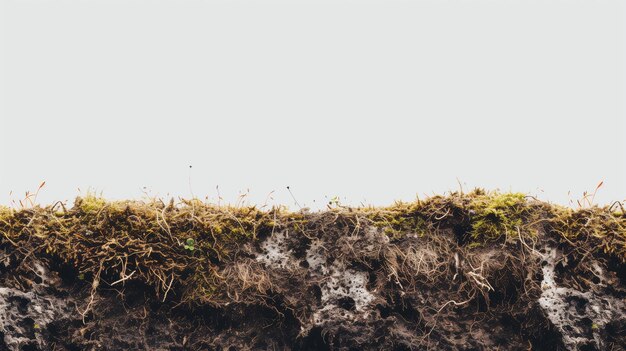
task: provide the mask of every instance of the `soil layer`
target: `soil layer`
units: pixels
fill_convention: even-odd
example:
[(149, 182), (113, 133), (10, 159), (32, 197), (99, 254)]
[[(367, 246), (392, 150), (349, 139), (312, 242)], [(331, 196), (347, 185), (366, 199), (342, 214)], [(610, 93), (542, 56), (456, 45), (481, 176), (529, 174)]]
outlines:
[(322, 212), (218, 206), (194, 200), (164, 203), (159, 200), (110, 202), (96, 197), (79, 198), (72, 209), (60, 205), (19, 209), (0, 208), (0, 350), (601, 350), (626, 350), (626, 215), (617, 202), (612, 206), (569, 209), (537, 201), (522, 194), (498, 194), (477, 190), (468, 194), (457, 193), (381, 208), (348, 208), (335, 203)]

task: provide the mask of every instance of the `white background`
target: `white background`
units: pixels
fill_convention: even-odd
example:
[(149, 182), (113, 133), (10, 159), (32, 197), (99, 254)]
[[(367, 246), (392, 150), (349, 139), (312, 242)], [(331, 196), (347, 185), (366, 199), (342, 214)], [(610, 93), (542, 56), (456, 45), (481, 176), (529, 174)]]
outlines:
[(301, 205), (320, 209), (334, 195), (345, 203), (382, 205), (435, 193), (471, 187), (529, 192), (549, 201), (565, 204), (604, 181), (595, 202), (605, 203), (626, 198), (625, 1), (504, 1), (395, 1), (244, 1), (130, 0), (76, 1), (2, 0), (0, 155), (0, 204), (9, 204), (46, 181), (37, 201), (45, 203), (72, 198), (91, 189), (113, 199), (158, 196), (208, 197), (217, 202), (217, 185), (224, 202), (236, 202), (240, 193), (247, 193), (247, 203), (263, 204), (273, 190), (271, 204), (285, 204), (296, 209), (287, 185)]

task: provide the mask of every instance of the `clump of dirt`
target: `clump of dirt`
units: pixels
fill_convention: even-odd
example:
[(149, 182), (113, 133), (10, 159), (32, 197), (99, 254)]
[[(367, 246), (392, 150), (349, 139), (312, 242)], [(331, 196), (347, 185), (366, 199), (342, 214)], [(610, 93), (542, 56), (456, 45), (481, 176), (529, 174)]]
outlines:
[(17, 210), (0, 207), (0, 350), (107, 350), (138, 349), (161, 350), (523, 350), (626, 350), (626, 214), (612, 207), (597, 207), (575, 210), (532, 200), (522, 194), (500, 194), (477, 190), (467, 194), (456, 193), (383, 208), (348, 208), (336, 205), (325, 212), (289, 212), (282, 208), (263, 210), (252, 207), (217, 206), (196, 201), (109, 202), (97, 197), (80, 198), (70, 210), (58, 205)]

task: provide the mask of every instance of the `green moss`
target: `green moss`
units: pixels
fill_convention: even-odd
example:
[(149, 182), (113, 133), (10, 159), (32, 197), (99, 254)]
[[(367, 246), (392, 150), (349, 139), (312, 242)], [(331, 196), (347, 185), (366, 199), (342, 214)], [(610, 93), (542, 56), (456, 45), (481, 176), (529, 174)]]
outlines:
[(89, 194), (82, 198), (77, 199), (77, 204), (80, 209), (85, 213), (89, 214), (93, 214), (97, 213), (101, 210), (106, 206), (107, 202), (104, 198), (97, 196), (94, 194)]
[(518, 230), (521, 230), (524, 222), (524, 217), (529, 213), (525, 195), (521, 193), (492, 193), (490, 194), (478, 194), (472, 198), (469, 207), (471, 211), (471, 235), (474, 240), (495, 240), (503, 236), (508, 237), (512, 235), (517, 236)]
[(359, 213), (364, 215), (372, 224), (382, 229), (385, 234), (392, 238), (398, 238), (409, 233), (413, 233), (422, 236), (428, 232), (428, 226), (425, 219), (419, 212), (423, 205), (419, 202), (412, 203), (398, 202), (392, 206), (384, 208), (376, 208), (372, 207), (357, 210)]
[(8, 220), (13, 214), (14, 210), (8, 207), (0, 205), (0, 222), (2, 222)]
[(390, 207), (379, 209), (368, 209), (364, 211), (375, 226), (383, 228), (384, 232), (394, 239), (408, 233), (417, 233), (421, 235), (426, 235), (443, 228), (461, 228), (468, 227), (470, 236), (473, 241), (482, 242), (499, 239), (504, 236), (509, 237), (516, 237), (518, 229), (522, 229), (525, 220), (535, 217), (526, 200), (526, 196), (521, 193), (509, 193), (487, 192), (481, 189), (477, 189), (467, 194), (453, 193), (448, 196), (437, 196), (413, 203), (397, 203)]
[(573, 210), (574, 209), (555, 207), (550, 207), (550, 229), (561, 236), (567, 245), (574, 245), (578, 242), (585, 242), (590, 244), (594, 250), (602, 252), (610, 256), (618, 257), (622, 262), (626, 262), (626, 215), (622, 213), (615, 213), (609, 208), (600, 208), (596, 207), (592, 208)]

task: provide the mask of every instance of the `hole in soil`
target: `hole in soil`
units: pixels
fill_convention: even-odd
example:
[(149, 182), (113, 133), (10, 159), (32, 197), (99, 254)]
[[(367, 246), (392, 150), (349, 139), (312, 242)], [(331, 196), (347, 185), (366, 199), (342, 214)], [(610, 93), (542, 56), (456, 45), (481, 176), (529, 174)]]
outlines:
[(576, 310), (579, 314), (583, 314), (585, 311), (585, 307), (587, 304), (587, 300), (583, 298), (576, 296), (571, 296), (566, 299), (570, 304), (573, 304)]
[(386, 318), (390, 316), (392, 311), (390, 307), (381, 305), (382, 304), (377, 304), (376, 307), (378, 310), (381, 318)]
[(32, 318), (28, 317), (17, 323), (19, 327), (21, 327), (24, 331), (25, 336), (29, 339), (33, 339), (35, 338), (34, 327), (35, 322)]
[(626, 264), (622, 264), (618, 258), (614, 257), (610, 257), (610, 258), (607, 263), (607, 269), (610, 271), (615, 272), (617, 276), (620, 281), (621, 285), (626, 285)]
[(589, 318), (583, 318), (581, 321), (582, 324), (584, 329), (584, 334), (590, 336), (593, 334), (593, 328), (592, 330), (593, 321)]
[(354, 299), (353, 299), (349, 297), (343, 297), (338, 300), (337, 305), (342, 308), (349, 311), (354, 311), (356, 307)]
[(453, 227), (453, 232), (456, 238), (458, 243), (461, 245), (465, 244), (468, 240), (469, 236), (469, 232), (471, 231), (471, 225), (467, 222), (461, 222), (463, 223), (455, 224)]
[(311, 329), (311, 330), (307, 336), (303, 338), (302, 342), (299, 348), (295, 348), (295, 350), (308, 351), (317, 351), (317, 350), (321, 351), (330, 350), (329, 346), (324, 339), (322, 332), (322, 328), (316, 327)]
[(322, 292), (320, 286), (316, 285), (313, 285), (311, 288), (312, 292), (314, 296), (318, 302), (318, 303), (321, 302)]
[(516, 285), (509, 282), (510, 283), (505, 286), (498, 289), (496, 286), (496, 290), (489, 291), (489, 301), (491, 306), (497, 306), (501, 304), (512, 304), (516, 302), (518, 298), (518, 292), (521, 287), (516, 286)]
[(28, 310), (28, 308), (29, 300), (25, 298), (17, 296), (11, 296), (8, 301), (12, 303), (13, 304), (15, 304), (18, 310), (21, 314), (27, 314)]
[[(532, 346), (532, 350), (541, 351), (545, 351), (564, 350), (566, 349), (563, 343), (561, 334), (555, 330), (553, 326), (543, 329), (539, 329), (540, 333), (533, 335), (530, 339)], [(533, 318), (530, 315), (529, 318)]]
[(58, 266), (57, 270), (62, 281), (64, 285), (72, 285), (76, 283), (77, 282), (79, 273), (78, 272), (74, 265), (62, 263)]
[(413, 306), (411, 302), (405, 300), (401, 300), (403, 301), (395, 305), (394, 312), (398, 313), (401, 317), (407, 321), (418, 321), (422, 319), (419, 311), (415, 308)]
[(378, 268), (376, 267), (377, 268), (372, 268), (372, 269), (368, 274), (368, 279), (367, 286), (368, 290), (373, 290), (373, 288), (376, 284), (377, 280), (377, 274)]
[(298, 241), (294, 243), (293, 247), (291, 248), (293, 256), (297, 258), (297, 259), (301, 259), (305, 258), (308, 250), (309, 250), (310, 246), (310, 240), (300, 236)]

